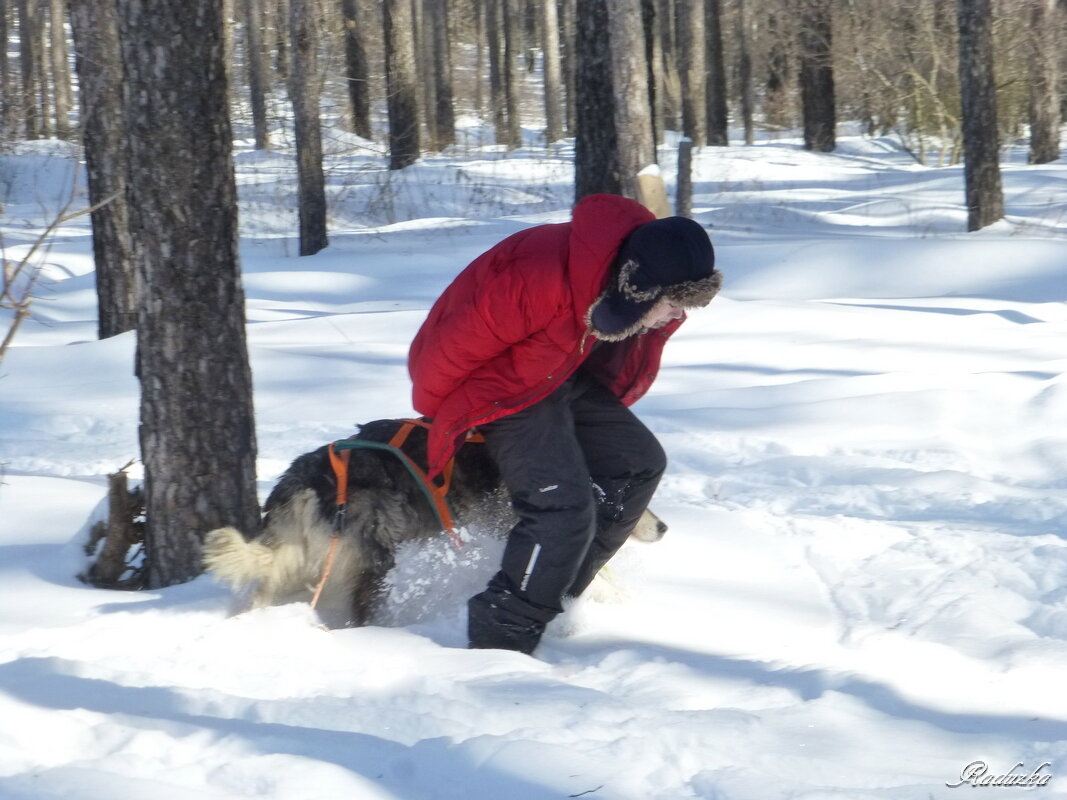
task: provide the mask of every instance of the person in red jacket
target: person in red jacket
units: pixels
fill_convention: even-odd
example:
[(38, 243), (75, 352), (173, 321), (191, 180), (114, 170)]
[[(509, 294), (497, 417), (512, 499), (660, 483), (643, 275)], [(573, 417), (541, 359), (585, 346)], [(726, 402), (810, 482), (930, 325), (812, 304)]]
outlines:
[(548, 622), (561, 612), (563, 597), (580, 595), (629, 535), (651, 499), (666, 466), (666, 456), (655, 437), (628, 408), (649, 389), (657, 373), (664, 344), (685, 319), (684, 310), (707, 305), (722, 286), (710, 239), (699, 224), (682, 216), (657, 219), (639, 203), (615, 195), (591, 195), (576, 204), (570, 223), (538, 225), (506, 238), (467, 266), (433, 305), (408, 354), (414, 407), (432, 421), (428, 439), (430, 476), (439, 474), (471, 429), (477, 427), (499, 468), (519, 520), (509, 534), (499, 573), (468, 603), (469, 646), (533, 652)]

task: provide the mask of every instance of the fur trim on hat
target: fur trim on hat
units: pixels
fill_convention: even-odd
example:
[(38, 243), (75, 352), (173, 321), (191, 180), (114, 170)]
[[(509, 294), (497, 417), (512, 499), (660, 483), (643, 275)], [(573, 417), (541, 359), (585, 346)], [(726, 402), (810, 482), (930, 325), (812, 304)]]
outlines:
[(720, 291), (722, 284), (722, 272), (714, 269), (709, 276), (700, 280), (688, 282), (670, 287), (663, 292), (663, 296), (686, 309), (703, 307), (709, 304)]
[(657, 299), (663, 292), (662, 286), (654, 285), (649, 287), (645, 290), (639, 290), (631, 279), (633, 274), (639, 267), (639, 263), (633, 259), (629, 259), (619, 267), (618, 285), (622, 296), (635, 302), (645, 302)]
[(615, 334), (604, 333), (596, 328), (592, 321), (593, 312), (597, 306), (606, 296), (610, 290), (605, 290), (589, 308), (585, 315), (585, 321), (587, 328), (598, 340), (610, 342), (621, 341), (642, 331), (645, 326), (641, 323), (644, 321), (643, 317), (635, 323), (627, 328)]
[[(714, 270), (707, 278), (671, 287), (661, 295), (687, 309), (702, 307), (708, 305), (721, 289), (722, 283), (722, 271)], [(610, 287), (603, 291), (585, 313), (585, 322), (588, 330), (600, 340), (611, 342), (620, 341), (642, 332), (647, 328), (646, 321), (647, 313), (630, 326), (617, 333), (609, 334), (597, 330), (592, 320), (593, 313), (597, 306), (614, 288)], [(643, 292), (636, 292), (636, 297), (626, 293), (626, 284), (620, 279), (623, 292), (631, 299), (641, 302), (655, 299), (660, 296), (659, 292), (649, 296)], [(622, 274), (630, 275), (637, 262), (627, 262), (623, 265)]]

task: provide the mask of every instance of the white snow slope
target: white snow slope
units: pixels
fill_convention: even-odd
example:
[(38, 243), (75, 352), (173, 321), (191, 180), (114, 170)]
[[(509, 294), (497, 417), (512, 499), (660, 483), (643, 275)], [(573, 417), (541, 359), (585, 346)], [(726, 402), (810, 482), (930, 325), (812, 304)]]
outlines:
[[(107, 474), (137, 456), (138, 386), (132, 373), (133, 335), (97, 342), (90, 237), (85, 217), (61, 227), (44, 256), (46, 283), (0, 372), (0, 796), (4, 800), (367, 799), (838, 800), (1067, 796), (1067, 206), (1067, 163), (1027, 167), (1018, 148), (1005, 152), (1006, 222), (966, 235), (961, 168), (922, 168), (888, 141), (844, 137), (835, 154), (807, 154), (793, 138), (701, 152), (696, 159), (695, 217), (709, 227), (728, 286), (709, 308), (695, 312), (669, 346), (660, 380), (636, 409), (663, 441), (672, 463), (653, 507), (672, 527), (662, 543), (626, 546), (613, 567), (619, 598), (582, 601), (554, 623), (536, 656), (464, 649), (464, 601), (495, 568), (496, 542), (405, 553), (382, 625), (326, 632), (300, 604), (232, 616), (232, 598), (207, 577), (162, 591), (111, 593), (78, 583), (87, 525), (101, 515)], [(315, 257), (296, 258), (292, 154), (238, 152), (244, 269), (263, 495), (291, 459), (369, 420), (411, 414), (405, 349), (436, 295), (472, 257), (523, 225), (567, 219), (571, 194), (568, 150), (467, 148), (392, 175), (338, 133), (330, 155), (331, 247)], [(5, 255), (20, 258), (63, 197), (75, 163), (68, 152), (26, 146), (0, 159)], [(1041, 785), (975, 788), (1005, 774)]]

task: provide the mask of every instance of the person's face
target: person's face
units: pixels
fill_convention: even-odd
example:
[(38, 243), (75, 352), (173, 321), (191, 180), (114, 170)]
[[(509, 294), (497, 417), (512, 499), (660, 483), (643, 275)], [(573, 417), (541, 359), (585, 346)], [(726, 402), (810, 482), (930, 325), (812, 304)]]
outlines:
[(646, 314), (644, 318), (644, 327), (651, 329), (659, 329), (674, 320), (682, 318), (684, 311), (683, 307), (665, 298), (660, 298), (657, 302)]

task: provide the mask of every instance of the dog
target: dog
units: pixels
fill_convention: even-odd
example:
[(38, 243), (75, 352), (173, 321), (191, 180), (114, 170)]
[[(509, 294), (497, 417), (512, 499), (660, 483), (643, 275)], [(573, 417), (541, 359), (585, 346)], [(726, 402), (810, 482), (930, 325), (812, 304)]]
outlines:
[[(335, 527), (337, 488), (327, 445), (297, 457), (279, 479), (265, 503), (260, 531), (250, 540), (232, 526), (207, 532), (203, 546), (203, 566), (216, 580), (247, 595), (251, 608), (310, 600), (322, 580)], [(439, 518), (416, 478), (397, 454), (380, 449), (351, 449), (343, 522), (316, 611), (329, 627), (361, 626), (369, 623), (383, 597), (386, 576), (395, 565), (397, 550), (404, 543), (424, 541), (444, 534)], [(452, 472), (448, 500), (457, 528), (488, 530), (502, 539), (516, 521), (498, 471), (483, 443), (471, 440), (458, 449)], [(381, 420), (362, 425), (354, 438), (374, 443), (388, 442), (404, 421)], [(668, 526), (647, 510), (630, 537), (644, 541), (659, 541)], [(403, 446), (404, 453), (416, 464), (426, 463), (426, 429), (414, 427)]]

